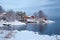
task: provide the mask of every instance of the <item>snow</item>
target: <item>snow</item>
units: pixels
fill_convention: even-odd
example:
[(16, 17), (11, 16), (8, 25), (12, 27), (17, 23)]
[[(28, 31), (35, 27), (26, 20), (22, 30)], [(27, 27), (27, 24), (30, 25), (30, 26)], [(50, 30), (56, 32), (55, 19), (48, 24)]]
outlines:
[[(15, 36), (13, 36), (12, 38), (8, 39), (8, 40), (57, 40), (57, 39), (60, 39), (60, 35), (57, 35), (57, 38), (56, 38), (56, 35), (49, 36), (49, 35), (40, 35), (37, 32), (36, 34), (33, 32), (32, 31), (27, 31), (26, 29), (25, 31), (17, 31), (17, 30), (15, 30), (16, 33), (15, 33)], [(6, 40), (7, 40), (7, 39)]]
[(33, 19), (27, 19), (28, 22), (37, 22)]
[(4, 26), (3, 25), (3, 24), (7, 24), (16, 25), (27, 25), (25, 23), (21, 22), (20, 22), (16, 20), (12, 22), (9, 22), (1, 20), (0, 23), (0, 27)]
[(5, 24), (17, 25), (24, 25), (26, 24), (18, 21), (13, 21), (15, 22), (6, 22)]
[[(55, 23), (55, 21), (49, 20), (45, 20), (42, 19), (43, 22), (44, 20), (44, 25), (46, 22), (48, 24)], [(27, 21), (31, 22), (35, 22), (39, 23), (39, 21), (32, 19), (27, 19)]]
[[(60, 40), (60, 35), (55, 36), (57, 35), (50, 35), (52, 36), (47, 35), (43, 35), (39, 34), (36, 32), (36, 33), (32, 31), (25, 30), (23, 31), (24, 30), (20, 31), (14, 30), (13, 32), (13, 36), (12, 37), (7, 39), (6, 37), (6, 39), (4, 38), (9, 31), (4, 31), (4, 33), (0, 34), (0, 40), (55, 40), (59, 39)], [(4, 24), (5, 24), (18, 25), (26, 25), (26, 24), (18, 21), (10, 22), (3, 21), (5, 22), (1, 21), (0, 24), (1, 27), (3, 23)], [(50, 23), (54, 23), (54, 21), (49, 20), (46, 22)]]
[(46, 23), (51, 24), (51, 23), (55, 23), (55, 21), (49, 20), (45, 21)]

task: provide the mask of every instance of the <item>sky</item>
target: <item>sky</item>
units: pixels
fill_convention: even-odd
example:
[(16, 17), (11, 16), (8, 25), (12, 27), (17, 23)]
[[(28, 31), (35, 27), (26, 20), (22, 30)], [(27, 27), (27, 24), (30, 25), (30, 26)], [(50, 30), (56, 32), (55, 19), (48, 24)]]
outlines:
[(46, 15), (51, 16), (60, 16), (59, 13), (60, 15), (60, 7), (59, 3), (60, 5), (60, 0), (0, 0), (0, 5), (6, 10), (12, 9), (16, 11), (24, 11), (28, 14), (26, 15), (31, 15), (35, 12), (38, 12), (40, 10), (44, 11)]

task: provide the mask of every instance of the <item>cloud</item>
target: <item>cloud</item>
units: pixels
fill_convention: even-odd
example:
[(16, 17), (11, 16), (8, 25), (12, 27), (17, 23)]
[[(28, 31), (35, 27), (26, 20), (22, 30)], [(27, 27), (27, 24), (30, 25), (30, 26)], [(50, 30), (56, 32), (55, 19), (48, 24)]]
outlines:
[[(53, 15), (59, 16), (56, 13), (58, 13), (58, 14), (60, 13), (59, 11), (60, 11), (60, 0), (7, 0), (7, 1), (6, 0), (2, 0), (0, 1), (0, 5), (2, 5), (4, 9), (23, 10), (23, 11), (26, 11), (28, 15), (30, 15), (36, 11), (38, 11), (38, 10), (43, 10), (44, 12), (46, 12), (47, 15), (52, 15), (53, 16)], [(51, 11), (52, 10), (52, 11)], [(58, 12), (59, 12), (59, 13)], [(55, 14), (54, 14), (55, 13)], [(52, 14), (53, 14), (53, 15)]]

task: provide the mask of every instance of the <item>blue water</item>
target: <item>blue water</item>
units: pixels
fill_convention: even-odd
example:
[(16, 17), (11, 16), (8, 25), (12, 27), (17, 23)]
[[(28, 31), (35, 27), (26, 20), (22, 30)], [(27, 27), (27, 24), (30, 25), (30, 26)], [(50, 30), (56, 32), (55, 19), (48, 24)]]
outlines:
[(39, 24), (32, 24), (34, 23), (30, 24), (27, 24), (27, 28), (26, 29), (30, 31), (37, 32), (40, 34), (46, 34), (50, 35), (54, 34), (52, 35), (59, 34), (60, 34), (60, 20), (54, 19), (56, 20), (52, 20), (56, 22), (54, 23), (42, 25), (43, 29), (41, 31), (41, 25)]
[[(14, 30), (17, 29), (18, 31), (23, 30), (33, 31), (34, 33), (37, 32), (38, 32), (38, 34), (51, 35), (59, 34), (60, 36), (60, 20), (58, 19), (49, 19), (55, 21), (55, 23), (45, 24), (44, 25), (35, 23), (28, 23), (27, 25), (23, 25), (19, 27), (18, 26), (16, 27), (11, 28)], [(4, 28), (4, 30), (11, 30), (10, 26), (9, 28)], [(0, 29), (1, 29), (1, 28), (0, 27)]]

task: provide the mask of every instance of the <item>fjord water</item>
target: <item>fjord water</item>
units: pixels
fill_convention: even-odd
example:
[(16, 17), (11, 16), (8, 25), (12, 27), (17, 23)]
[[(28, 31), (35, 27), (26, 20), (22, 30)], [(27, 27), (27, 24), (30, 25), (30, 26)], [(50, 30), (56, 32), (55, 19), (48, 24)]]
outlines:
[(60, 20), (58, 19), (56, 19), (52, 20), (56, 22), (52, 24), (48, 24), (46, 29), (44, 33), (47, 34), (60, 34)]
[(54, 34), (53, 35), (57, 34), (58, 36), (60, 33), (60, 20), (56, 19), (52, 20), (54, 19), (51, 20), (55, 21), (55, 23), (45, 24), (47, 25), (42, 25), (43, 29), (41, 32), (41, 28), (40, 24), (36, 24), (32, 23), (31, 24), (27, 24), (27, 28), (26, 29), (30, 31), (37, 32), (39, 33), (37, 34), (43, 34), (50, 35)]

